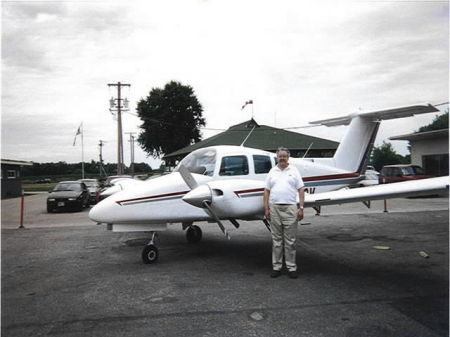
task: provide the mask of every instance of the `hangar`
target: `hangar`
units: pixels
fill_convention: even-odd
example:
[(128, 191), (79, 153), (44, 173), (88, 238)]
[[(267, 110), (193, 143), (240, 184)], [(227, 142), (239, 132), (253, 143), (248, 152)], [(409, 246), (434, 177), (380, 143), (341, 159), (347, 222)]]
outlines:
[(239, 146), (244, 143), (246, 147), (255, 148), (273, 152), (280, 146), (289, 147), (292, 157), (303, 157), (307, 151), (307, 157), (332, 157), (334, 154), (339, 144), (338, 142), (276, 128), (264, 125), (259, 125), (253, 118), (242, 123), (232, 126), (225, 131), (202, 141), (168, 154), (163, 157), (167, 166), (171, 167), (175, 166), (175, 162), (183, 158), (192, 151), (209, 146), (224, 145), (234, 145)]
[(414, 133), (392, 137), (388, 138), (391, 140), (405, 140), (410, 141), (411, 149), (411, 164), (422, 166), (427, 174), (435, 176), (445, 176), (449, 174), (449, 137), (448, 128), (445, 129), (421, 132)]

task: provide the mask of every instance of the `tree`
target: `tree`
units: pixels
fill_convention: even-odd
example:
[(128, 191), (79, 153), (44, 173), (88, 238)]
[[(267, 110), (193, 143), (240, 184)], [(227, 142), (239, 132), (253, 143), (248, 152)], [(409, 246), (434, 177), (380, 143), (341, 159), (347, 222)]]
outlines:
[(165, 85), (164, 89), (157, 88), (153, 88), (146, 99), (142, 99), (138, 102), (137, 109), (138, 115), (143, 122), (140, 127), (142, 131), (139, 135), (138, 141), (142, 148), (150, 155), (157, 157), (177, 150), (188, 145), (195, 143), (201, 140), (200, 127), (205, 125), (205, 121), (202, 115), (203, 109), (200, 103), (194, 94), (193, 88), (174, 81), (171, 81)]
[(408, 162), (407, 158), (397, 153), (393, 148), (391, 143), (387, 142), (383, 142), (380, 147), (374, 147), (372, 152), (371, 159), (371, 165), (379, 172), (384, 165), (399, 164), (409, 163)]
[(448, 116), (449, 118), (449, 114), (448, 110), (445, 114), (438, 116), (435, 117), (431, 123), (425, 126), (419, 128), (417, 132), (433, 131), (434, 130), (448, 129), (449, 127), (449, 121)]

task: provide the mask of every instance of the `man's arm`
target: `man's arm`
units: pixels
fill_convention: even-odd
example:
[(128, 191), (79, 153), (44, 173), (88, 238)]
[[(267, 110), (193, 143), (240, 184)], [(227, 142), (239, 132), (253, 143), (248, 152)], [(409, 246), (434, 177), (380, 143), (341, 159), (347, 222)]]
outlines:
[(304, 197), (305, 193), (304, 192), (304, 187), (300, 187), (302, 188), (298, 189), (299, 197), (299, 205), (298, 216), (298, 220), (302, 220), (304, 216)]
[(270, 219), (269, 199), (270, 194), (270, 190), (266, 189), (264, 189), (264, 195), (263, 199), (264, 207), (264, 214), (267, 219)]

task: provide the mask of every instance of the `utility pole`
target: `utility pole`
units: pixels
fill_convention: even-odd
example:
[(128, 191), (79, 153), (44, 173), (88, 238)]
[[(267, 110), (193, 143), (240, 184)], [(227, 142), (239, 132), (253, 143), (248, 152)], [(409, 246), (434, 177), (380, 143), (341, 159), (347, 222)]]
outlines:
[(127, 132), (125, 133), (130, 135), (130, 141), (129, 139), (130, 145), (130, 165), (131, 175), (134, 176), (134, 142), (135, 138), (133, 135), (137, 133), (135, 132)]
[(130, 87), (130, 84), (126, 84), (119, 82), (115, 83), (111, 83), (107, 85), (110, 87), (117, 87), (117, 98), (115, 99), (112, 97), (110, 100), (110, 112), (117, 112), (118, 134), (117, 157), (117, 175), (124, 175), (123, 152), (122, 124), (121, 113), (123, 111), (128, 111), (128, 101), (126, 98), (124, 99), (121, 98), (121, 88), (126, 86)]
[(106, 178), (107, 175), (105, 170), (103, 166), (102, 148), (106, 142), (102, 140), (99, 140), (99, 159), (100, 165), (99, 169), (100, 177), (102, 176), (102, 171)]

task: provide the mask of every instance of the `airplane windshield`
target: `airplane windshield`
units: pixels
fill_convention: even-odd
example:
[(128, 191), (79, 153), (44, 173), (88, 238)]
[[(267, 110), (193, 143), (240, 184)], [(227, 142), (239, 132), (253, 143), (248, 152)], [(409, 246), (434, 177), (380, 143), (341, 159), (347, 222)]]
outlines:
[(195, 173), (209, 176), (213, 175), (216, 162), (216, 151), (211, 149), (204, 149), (198, 150), (193, 152), (184, 158), (177, 166), (174, 170), (175, 172), (179, 171), (179, 167), (182, 165), (188, 168), (191, 173)]

